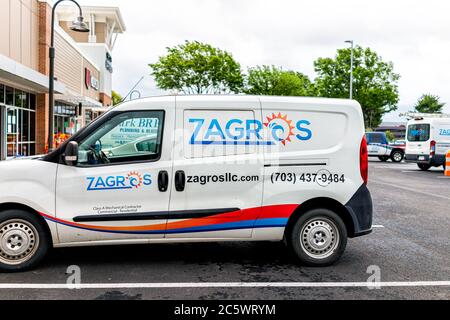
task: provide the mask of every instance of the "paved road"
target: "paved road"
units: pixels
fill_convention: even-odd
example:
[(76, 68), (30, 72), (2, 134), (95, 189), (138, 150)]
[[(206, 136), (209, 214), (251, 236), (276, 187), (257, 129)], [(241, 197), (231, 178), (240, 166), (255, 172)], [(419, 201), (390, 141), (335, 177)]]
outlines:
[[(0, 284), (23, 283), (46, 284), (65, 283), (67, 278), (66, 271), (69, 265), (80, 265), (82, 283), (155, 283), (266, 282), (332, 282), (338, 284), (345, 282), (365, 282), (369, 276), (366, 269), (373, 264), (380, 267), (382, 282), (446, 281), (450, 281), (450, 179), (444, 179), (442, 170), (433, 169), (429, 172), (420, 172), (414, 165), (370, 162), (370, 185), (375, 207), (374, 224), (379, 225), (370, 236), (349, 240), (347, 250), (342, 259), (337, 265), (323, 269), (299, 267), (282, 244), (269, 243), (181, 244), (162, 245), (61, 249), (55, 250), (40, 268), (32, 272), (17, 274), (0, 274)], [(369, 291), (367, 287), (301, 288), (280, 287), (270, 288), (175, 288), (89, 289), (76, 290), (60, 289), (0, 289), (0, 299), (215, 299), (450, 299), (450, 286), (434, 287), (411, 286), (407, 287), (386, 287)]]

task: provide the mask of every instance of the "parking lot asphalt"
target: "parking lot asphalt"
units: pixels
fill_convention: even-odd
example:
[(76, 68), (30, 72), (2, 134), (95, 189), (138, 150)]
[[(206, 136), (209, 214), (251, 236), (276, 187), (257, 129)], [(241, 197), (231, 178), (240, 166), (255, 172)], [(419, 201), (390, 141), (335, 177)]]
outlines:
[[(54, 250), (44, 264), (31, 272), (12, 274), (0, 274), (0, 299), (246, 299), (450, 299), (450, 285), (434, 285), (439, 281), (450, 281), (450, 179), (445, 179), (441, 168), (422, 173), (414, 164), (383, 163), (370, 160), (370, 188), (374, 204), (374, 232), (367, 236), (349, 240), (345, 254), (336, 265), (325, 268), (308, 268), (299, 266), (282, 243), (215, 243), (123, 246), (115, 247), (72, 248)], [(87, 289), (62, 289), (46, 288), (45, 284), (65, 284), (68, 277), (67, 268), (72, 265), (80, 266), (81, 282), (95, 287)], [(364, 286), (348, 286), (351, 282), (366, 282), (369, 277), (368, 269), (379, 268), (381, 282), (400, 282), (408, 285), (399, 287), (383, 286), (379, 289), (370, 289)], [(201, 285), (218, 282), (231, 283), (282, 283), (274, 287), (200, 287)], [(300, 284), (294, 287), (283, 285), (288, 283), (328, 284), (324, 287), (311, 287)], [(135, 288), (113, 288), (114, 284), (122, 283), (134, 284)], [(17, 284), (34, 284), (40, 288), (17, 288)], [(96, 284), (112, 284), (110, 288), (95, 288)], [(149, 284), (158, 284), (153, 287), (144, 287)], [(418, 282), (430, 282), (426, 286)], [(170, 288), (164, 288), (164, 284), (170, 284)], [(183, 287), (187, 282), (191, 285)]]

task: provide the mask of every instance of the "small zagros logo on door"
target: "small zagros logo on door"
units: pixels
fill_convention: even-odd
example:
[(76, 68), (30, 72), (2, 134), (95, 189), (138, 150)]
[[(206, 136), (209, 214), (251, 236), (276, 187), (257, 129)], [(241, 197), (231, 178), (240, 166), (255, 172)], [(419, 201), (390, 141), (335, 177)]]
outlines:
[(134, 171), (125, 175), (121, 175), (101, 177), (102, 176), (94, 177), (87, 177), (86, 179), (88, 182), (87, 191), (115, 190), (134, 189), (138, 189), (142, 187), (150, 186), (152, 183), (151, 174), (141, 174), (138, 172)]

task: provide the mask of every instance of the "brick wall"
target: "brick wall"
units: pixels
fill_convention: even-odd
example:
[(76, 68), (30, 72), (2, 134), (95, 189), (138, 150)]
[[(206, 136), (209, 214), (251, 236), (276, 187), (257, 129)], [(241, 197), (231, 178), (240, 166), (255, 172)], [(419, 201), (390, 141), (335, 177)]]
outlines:
[(48, 121), (49, 111), (48, 94), (39, 94), (36, 98), (36, 153), (41, 154), (45, 153), (46, 149), (46, 145), (48, 140)]
[(112, 98), (108, 95), (104, 93), (100, 93), (100, 101), (103, 105), (104, 106), (112, 106)]
[[(38, 71), (45, 75), (49, 75), (49, 58), (48, 58), (51, 36), (51, 8), (49, 4), (44, 2), (39, 2), (39, 34)], [(49, 111), (48, 94), (38, 94), (36, 98), (36, 154), (45, 154), (46, 144), (48, 140), (48, 115)]]
[(48, 3), (43, 2), (39, 2), (39, 48), (38, 71), (45, 75), (49, 75), (49, 61), (48, 57), (51, 37), (51, 8)]

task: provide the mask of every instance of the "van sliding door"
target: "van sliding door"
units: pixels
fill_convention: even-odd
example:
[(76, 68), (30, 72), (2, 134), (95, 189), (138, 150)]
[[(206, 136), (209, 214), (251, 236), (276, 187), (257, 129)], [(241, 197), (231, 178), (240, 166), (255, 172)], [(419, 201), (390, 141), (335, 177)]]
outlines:
[(263, 162), (262, 147), (259, 138), (262, 126), (260, 105), (258, 99), (247, 97), (234, 100), (229, 97), (220, 98), (198, 97), (178, 97), (176, 105), (176, 118), (177, 138), (174, 150), (174, 182), (171, 193), (169, 218), (167, 226), (166, 238), (188, 238), (197, 239), (202, 238), (215, 239), (250, 238), (255, 221), (260, 212), (263, 184), (262, 172)]

